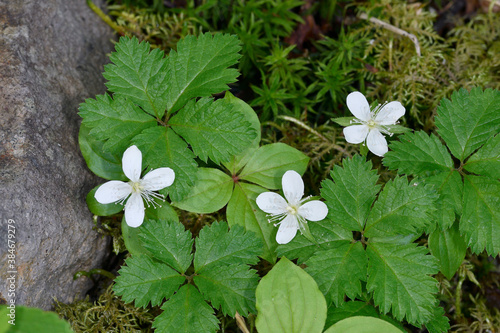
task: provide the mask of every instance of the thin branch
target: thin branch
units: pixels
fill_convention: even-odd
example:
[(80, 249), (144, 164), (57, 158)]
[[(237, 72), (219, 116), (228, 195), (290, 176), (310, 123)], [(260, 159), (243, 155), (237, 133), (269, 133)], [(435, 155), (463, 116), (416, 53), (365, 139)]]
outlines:
[(250, 333), (250, 332), (246, 326), (246, 324), (244, 319), (237, 311), (235, 317), (237, 325), (243, 333)]

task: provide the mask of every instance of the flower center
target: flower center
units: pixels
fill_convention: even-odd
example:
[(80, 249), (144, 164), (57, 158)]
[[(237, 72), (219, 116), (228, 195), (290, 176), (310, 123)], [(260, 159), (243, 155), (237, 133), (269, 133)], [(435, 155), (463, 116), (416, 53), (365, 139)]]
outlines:
[(289, 214), (294, 215), (296, 215), (298, 213), (298, 209), (297, 207), (292, 205), (288, 205), (286, 208), (286, 210), (287, 210)]
[(370, 119), (371, 120), (367, 121), (366, 125), (371, 129), (376, 128), (377, 126), (376, 122), (374, 121), (376, 120)]
[(136, 182), (130, 181), (129, 183), (132, 187), (132, 192), (136, 193), (140, 193), (143, 192), (143, 186), (142, 186), (140, 181)]

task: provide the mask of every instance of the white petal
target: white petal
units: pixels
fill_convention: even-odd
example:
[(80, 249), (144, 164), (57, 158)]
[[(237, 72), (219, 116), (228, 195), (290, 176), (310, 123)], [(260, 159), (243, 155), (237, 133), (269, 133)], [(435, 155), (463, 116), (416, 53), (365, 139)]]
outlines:
[(301, 216), (308, 220), (313, 221), (318, 221), (322, 220), (326, 217), (328, 213), (328, 209), (325, 203), (317, 200), (313, 200), (306, 203), (299, 207), (298, 212)]
[(304, 184), (300, 174), (293, 170), (289, 170), (283, 175), (282, 180), (282, 188), (286, 199), (291, 205), (295, 205), (299, 203), (304, 194)]
[(369, 131), (369, 127), (365, 125), (353, 125), (344, 128), (343, 131), (346, 141), (353, 144), (358, 144), (362, 142), (366, 139), (367, 136)]
[(366, 140), (368, 149), (374, 154), (379, 156), (383, 156), (388, 150), (388, 146), (387, 142), (385, 138), (380, 132), (380, 131), (376, 129), (372, 129), (368, 135)]
[(296, 217), (293, 215), (289, 215), (283, 220), (279, 226), (279, 228), (276, 236), (276, 240), (278, 244), (286, 244), (292, 240), (295, 236), (299, 227), (298, 224)]
[(119, 200), (125, 199), (132, 191), (132, 187), (127, 183), (120, 181), (110, 181), (105, 183), (99, 187), (95, 193), (95, 198), (99, 203), (103, 204), (107, 204), (115, 202)]
[(256, 199), (256, 203), (261, 210), (269, 214), (279, 214), (286, 213), (287, 202), (280, 195), (273, 192), (264, 192), (259, 195)]
[(142, 178), (141, 183), (146, 190), (154, 191), (162, 189), (171, 185), (175, 178), (175, 173), (171, 168), (165, 167), (163, 168), (159, 168), (151, 171)]
[(367, 121), (371, 119), (370, 111), (370, 107), (365, 97), (362, 93), (358, 92), (351, 92), (347, 97), (346, 102), (349, 109), (352, 114), (357, 118), (364, 121)]
[(145, 214), (144, 207), (144, 203), (142, 198), (139, 193), (133, 193), (127, 201), (125, 208), (125, 220), (128, 226), (133, 227), (139, 227), (143, 222)]
[(378, 113), (375, 118), (375, 123), (382, 125), (391, 125), (395, 124), (398, 119), (402, 117), (405, 113), (405, 109), (400, 102), (394, 101), (385, 105)]
[(142, 154), (140, 150), (134, 145), (126, 150), (123, 155), (122, 160), (122, 168), (125, 175), (132, 181), (137, 182), (140, 178), (141, 173), (142, 169)]

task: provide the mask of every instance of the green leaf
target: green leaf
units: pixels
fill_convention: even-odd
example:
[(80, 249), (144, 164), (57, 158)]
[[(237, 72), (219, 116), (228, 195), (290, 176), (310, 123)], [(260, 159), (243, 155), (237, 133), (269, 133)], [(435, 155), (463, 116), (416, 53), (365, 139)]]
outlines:
[(177, 51), (172, 50), (169, 55), (168, 72), (168, 81), (166, 85), (165, 95), (168, 102), (167, 107), (168, 112), (171, 113), (176, 111), (186, 104), (187, 101), (195, 97), (206, 97), (227, 90), (228, 88), (227, 84), (235, 82), (239, 72), (235, 69), (227, 69), (232, 65), (236, 64), (240, 56), (239, 53), (240, 48), (238, 39), (235, 35), (221, 34), (216, 34), (212, 37), (211, 33), (205, 33), (197, 37), (193, 36), (188, 36), (177, 43)]
[(136, 228), (128, 226), (125, 220), (125, 217), (123, 216), (121, 224), (122, 235), (125, 246), (129, 253), (134, 256), (140, 255), (144, 254), (149, 256), (149, 252), (145, 249), (140, 240), (139, 235), (141, 231), (149, 221), (146, 221), (138, 227)]
[(116, 214), (120, 212), (124, 209), (124, 205), (116, 203), (104, 204), (99, 203), (95, 198), (95, 193), (101, 185), (95, 187), (87, 194), (86, 198), (86, 202), (91, 213), (95, 215), (102, 216), (108, 216)]
[(259, 333), (300, 333), (304, 332), (313, 333), (318, 333), (322, 332), (326, 318), (327, 307), (326, 302), (314, 279), (303, 270), (285, 258), (282, 258), (267, 275), (262, 278), (256, 290), (257, 308), (258, 313), (256, 321), (256, 327)]
[(450, 171), (453, 167), (453, 162), (449, 153), (444, 145), (440, 141), (438, 137), (432, 134), (429, 136), (423, 131), (419, 131), (414, 133), (407, 133), (399, 137), (399, 141), (392, 141), (389, 152), (386, 153), (383, 159), (383, 164), (387, 166), (392, 170), (397, 170), (398, 174), (419, 175), (428, 172), (432, 174), (441, 171)]
[(392, 310), (394, 317), (400, 321), (405, 317), (408, 322), (418, 326), (431, 320), (435, 305), (437, 301), (434, 295), (438, 292), (437, 282), (428, 275), (437, 274), (437, 260), (433, 257), (426, 254), (428, 250), (423, 247), (418, 247), (413, 243), (407, 245), (384, 243), (368, 243), (367, 252), (369, 265), (368, 272), (367, 290), (373, 293), (374, 302), (384, 314)]
[(185, 273), (191, 264), (193, 258), (192, 251), (194, 242), (189, 231), (185, 230), (184, 225), (178, 222), (166, 221), (159, 221), (149, 220), (139, 235), (143, 246), (151, 253), (154, 258), (169, 265), (180, 273)]
[(255, 270), (249, 270), (249, 266), (240, 264), (226, 264), (223, 266), (211, 266), (205, 269), (199, 274), (194, 276), (194, 281), (205, 298), (209, 300), (214, 308), (221, 306), (223, 314), (234, 317), (237, 310), (242, 316), (247, 316), (249, 312), (255, 313), (255, 292), (259, 279)]
[(162, 202), (160, 207), (155, 207), (151, 205), (148, 207), (146, 207), (145, 216), (145, 220), (157, 220), (161, 222), (166, 221), (179, 222), (179, 217), (175, 211), (168, 202)]
[(363, 246), (360, 242), (353, 243), (352, 241), (346, 240), (340, 242), (336, 242), (336, 246), (324, 251), (318, 252), (309, 259), (306, 263), (307, 267), (306, 271), (314, 278), (325, 297), (328, 305), (333, 301), (337, 306), (343, 303), (345, 294), (353, 301), (362, 291), (361, 281), (366, 281), (368, 261)]
[(387, 237), (393, 235), (406, 235), (414, 233), (421, 233), (426, 226), (430, 221), (431, 214), (434, 209), (434, 202), (437, 198), (435, 191), (429, 186), (417, 183), (417, 185), (408, 184), (406, 177), (398, 177), (393, 180), (387, 182), (370, 212), (365, 229), (365, 237)]
[(219, 329), (219, 322), (217, 318), (214, 314), (213, 308), (206, 303), (196, 287), (190, 284), (186, 284), (179, 289), (176, 294), (171, 297), (168, 301), (163, 304), (162, 308), (163, 312), (154, 319), (153, 326), (156, 333), (169, 333), (173, 332), (180, 333), (197, 333), (201, 332), (214, 333)]
[(459, 268), (465, 257), (467, 246), (464, 240), (460, 235), (457, 222), (450, 229), (443, 231), (438, 229), (431, 233), (428, 240), (430, 250), (434, 257), (436, 257), (439, 261), (439, 266), (440, 270), (448, 280), (451, 280), (458, 268)]
[(258, 147), (261, 139), (261, 124), (258, 116), (251, 106), (241, 99), (236, 97), (229, 91), (227, 91), (224, 98), (225, 101), (233, 106), (235, 110), (237, 110), (244, 115), (244, 119), (250, 123), (250, 127), (256, 132), (256, 136), (252, 141), (250, 146), (254, 147)]
[(385, 126), (386, 131), (387, 129), (390, 133), (397, 134), (402, 134), (412, 132), (412, 129), (399, 125), (389, 125)]
[(239, 175), (240, 179), (252, 182), (269, 189), (279, 189), (282, 185), (281, 183), (283, 174), (289, 170), (293, 170), (302, 175), (306, 170), (309, 158), (301, 152), (283, 143), (275, 143), (260, 147), (248, 162)]
[(115, 46), (116, 52), (111, 53), (110, 59), (113, 64), (106, 65), (103, 75), (108, 81), (106, 85), (108, 89), (118, 95), (125, 97), (159, 119), (163, 117), (166, 105), (166, 98), (163, 96), (164, 92), (170, 88), (166, 83), (168, 78), (167, 71), (168, 60), (164, 57), (164, 53), (159, 49), (155, 49), (150, 52), (150, 45), (146, 42), (139, 43), (137, 38), (121, 37), (119, 41)]
[(184, 196), (188, 194), (196, 179), (196, 174), (198, 170), (192, 151), (188, 149), (187, 144), (170, 129), (161, 126), (157, 126), (146, 130), (134, 138), (133, 143), (136, 144), (143, 154), (143, 163), (154, 169), (162, 167), (169, 167), (175, 171), (175, 179), (172, 185), (165, 189), (159, 192), (165, 194), (169, 193), (172, 201), (180, 201)]
[(331, 120), (332, 120), (339, 125), (344, 127), (353, 125), (352, 121), (356, 119), (356, 117), (340, 117), (336, 118), (332, 118)]
[(262, 244), (256, 237), (254, 233), (246, 231), (242, 226), (235, 225), (228, 232), (228, 225), (224, 222), (214, 222), (212, 225), (202, 228), (196, 241), (196, 251), (194, 261), (195, 272), (200, 273), (211, 267), (233, 264), (255, 264), (258, 260), (258, 255), (260, 255), (262, 250)]
[(344, 319), (356, 316), (371, 317), (379, 318), (379, 314), (375, 308), (370, 304), (365, 302), (359, 301), (349, 301), (344, 303), (339, 307), (332, 304), (328, 309), (326, 322), (324, 327), (329, 327), (338, 322)]
[(434, 308), (433, 318), (427, 323), (425, 325), (429, 333), (442, 333), (449, 332), (450, 328), (449, 320), (445, 315), (444, 309), (442, 307), (438, 306)]
[(146, 307), (150, 301), (152, 306), (160, 305), (164, 298), (169, 299), (183, 282), (187, 279), (165, 264), (156, 261), (145, 255), (138, 255), (125, 260), (126, 266), (122, 266), (118, 273), (120, 274), (115, 280), (115, 284), (112, 289), (116, 294), (122, 296), (122, 299), (127, 303), (135, 300), (135, 307)]
[(328, 208), (328, 217), (343, 227), (353, 231), (362, 231), (371, 207), (381, 186), (377, 185), (378, 176), (375, 170), (372, 170), (372, 163), (364, 161), (363, 157), (356, 155), (351, 159), (343, 159), (343, 167), (335, 166), (331, 172), (331, 176), (333, 180), (325, 180), (322, 182), (321, 195), (326, 201)]
[(401, 333), (405, 332), (395, 326), (381, 319), (370, 317), (357, 316), (355, 317), (351, 317), (343, 320), (330, 327), (325, 333), (343, 333), (347, 332), (356, 333)]
[(217, 164), (229, 161), (230, 157), (240, 153), (252, 143), (256, 136), (256, 132), (245, 118), (245, 114), (224, 99), (219, 99), (215, 102), (210, 98), (203, 98), (195, 102), (194, 100), (189, 101), (169, 122), (175, 132), (184, 138), (191, 146), (194, 152), (202, 161), (207, 162), (208, 157)]
[(198, 178), (188, 194), (180, 201), (173, 201), (172, 205), (184, 210), (197, 213), (212, 213), (217, 211), (224, 207), (230, 199), (234, 183), (231, 177), (217, 169), (211, 168), (198, 168), (197, 178)]
[(463, 207), (460, 223), (460, 233), (465, 236), (466, 242), (473, 252), (478, 254), (485, 250), (493, 257), (500, 253), (500, 182), (491, 178), (468, 175), (464, 177), (464, 184)]
[(104, 142), (102, 149), (114, 156), (121, 156), (126, 149), (131, 145), (130, 143), (133, 138), (147, 128), (156, 128), (156, 120), (133, 104), (122, 97), (117, 97), (113, 100), (108, 94), (96, 96), (96, 99), (88, 99), (79, 106), (79, 114), (83, 119), (82, 124), (91, 129), (89, 135), (95, 139)]
[(481, 88), (474, 88), (469, 92), (462, 88), (458, 92), (454, 92), (451, 97), (451, 101), (447, 99), (442, 99), (440, 104), (437, 109), (437, 114), (435, 121), (438, 133), (444, 140), (452, 153), (455, 157), (462, 161), (494, 135), (500, 131), (500, 91), (497, 90), (487, 89), (483, 92)]
[[(71, 325), (67, 321), (60, 319), (56, 313), (42, 310), (38, 308), (15, 305), (14, 312), (6, 306), (8, 305), (0, 305), (0, 333), (38, 333), (42, 332), (61, 333), (72, 333)], [(13, 324), (8, 322), (12, 320)]]
[(495, 179), (500, 179), (500, 134), (490, 138), (483, 147), (482, 147), (474, 154), (471, 157), (464, 166), (464, 169), (470, 172), (480, 175), (488, 176)]

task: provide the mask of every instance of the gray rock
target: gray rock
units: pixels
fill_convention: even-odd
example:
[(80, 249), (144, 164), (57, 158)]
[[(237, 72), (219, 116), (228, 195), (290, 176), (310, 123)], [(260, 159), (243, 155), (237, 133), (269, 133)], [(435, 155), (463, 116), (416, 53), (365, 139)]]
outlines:
[[(63, 302), (70, 302), (90, 289), (91, 283), (86, 277), (73, 281), (72, 277), (75, 272), (100, 267), (109, 250), (109, 241), (93, 230), (92, 216), (86, 207), (85, 196), (99, 181), (87, 168), (79, 150), (78, 141), (79, 119), (77, 108), (85, 99), (104, 92), (103, 65), (107, 60), (106, 54), (112, 50), (113, 31), (91, 11), (83, 0), (0, 0), (0, 303), (11, 300), (6, 279), (15, 270), (15, 305), (25, 305), (51, 309), (54, 297)], [(8, 219), (14, 220), (16, 249), (14, 269), (8, 266)], [(105, 1), (94, 1), (101, 6)]]

